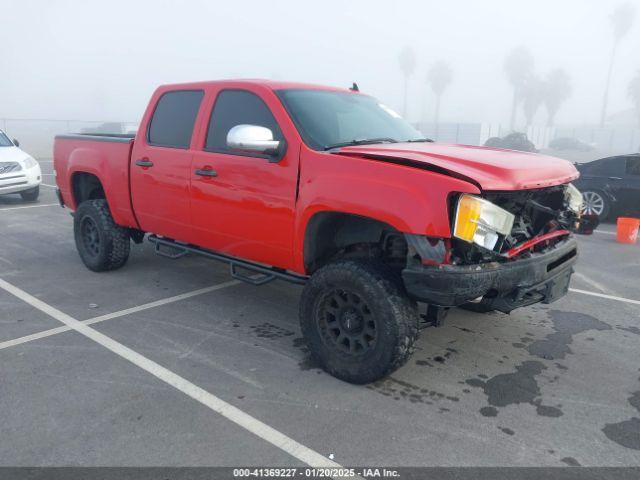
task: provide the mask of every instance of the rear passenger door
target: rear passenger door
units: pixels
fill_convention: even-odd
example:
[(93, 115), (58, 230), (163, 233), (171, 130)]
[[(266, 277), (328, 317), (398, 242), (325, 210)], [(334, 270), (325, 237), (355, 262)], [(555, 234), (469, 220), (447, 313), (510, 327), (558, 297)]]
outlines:
[[(298, 168), (298, 154), (299, 146), (284, 134), (282, 124), (286, 119), (282, 117), (280, 123), (264, 99), (255, 92), (243, 89), (223, 89), (215, 95), (210, 115), (205, 121), (208, 125), (203, 134), (203, 146), (194, 153), (191, 177), (192, 207), (192, 225), (197, 244), (230, 255), (284, 268), (293, 268), (292, 244)], [(281, 156), (277, 161), (263, 154), (239, 153), (228, 148), (227, 137), (229, 130), (238, 125), (254, 125), (268, 128), (272, 132), (274, 140), (279, 140), (284, 147)], [(211, 171), (213, 176), (202, 175), (203, 171)]]
[(190, 208), (190, 185), (192, 152), (191, 143), (194, 129), (204, 94), (203, 90), (181, 90), (164, 92), (156, 100), (155, 107), (148, 121), (146, 131), (138, 134), (134, 143), (130, 168), (131, 192), (134, 211), (142, 230), (183, 241), (191, 241)]

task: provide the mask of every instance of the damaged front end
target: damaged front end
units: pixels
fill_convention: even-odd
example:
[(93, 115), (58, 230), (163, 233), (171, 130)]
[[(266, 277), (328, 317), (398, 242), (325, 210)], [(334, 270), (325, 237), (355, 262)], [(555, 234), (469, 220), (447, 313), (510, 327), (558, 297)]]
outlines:
[(446, 307), (472, 304), (476, 310), (484, 311), (497, 310), (507, 313), (516, 308), (540, 302), (550, 303), (565, 295), (577, 256), (577, 244), (571, 233), (592, 231), (598, 223), (580, 216), (581, 198), (575, 187), (567, 184), (548, 188), (510, 192), (487, 192), (480, 197), (461, 196), (452, 200), (452, 213), (453, 239), (433, 239), (412, 235), (406, 236), (409, 247), (408, 263), (402, 274), (406, 289), (415, 299), (434, 305)]

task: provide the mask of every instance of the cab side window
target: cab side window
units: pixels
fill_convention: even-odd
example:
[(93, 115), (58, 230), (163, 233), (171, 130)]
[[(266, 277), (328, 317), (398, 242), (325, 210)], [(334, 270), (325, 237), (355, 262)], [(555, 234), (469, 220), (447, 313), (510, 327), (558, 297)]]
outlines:
[(283, 140), (283, 136), (275, 119), (266, 104), (256, 94), (243, 90), (223, 90), (217, 96), (210, 119), (205, 146), (205, 151), (222, 152), (228, 152), (227, 143), (227, 134), (233, 127), (243, 124), (260, 126), (268, 128), (272, 131), (274, 140)]
[(174, 91), (163, 94), (157, 104), (149, 125), (147, 136), (147, 140), (150, 145), (184, 149), (189, 148), (195, 122), (204, 93), (200, 90), (184, 90), (182, 91)]
[(629, 175), (633, 175), (640, 176), (640, 157), (632, 157), (634, 158), (629, 158), (627, 159), (626, 168), (626, 173)]

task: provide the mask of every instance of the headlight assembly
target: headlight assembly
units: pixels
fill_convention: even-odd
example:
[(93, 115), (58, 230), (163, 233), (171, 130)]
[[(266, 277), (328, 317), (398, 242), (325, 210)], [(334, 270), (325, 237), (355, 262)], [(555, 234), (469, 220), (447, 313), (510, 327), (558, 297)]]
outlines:
[(455, 218), (454, 231), (455, 237), (468, 242), (473, 243), (490, 250), (494, 249), (499, 239), (499, 235), (507, 235), (511, 232), (515, 218), (513, 214), (484, 199), (475, 196), (464, 194), (459, 199)]
[(569, 183), (565, 191), (565, 199), (570, 210), (577, 214), (581, 213), (584, 201), (582, 194), (573, 184)]
[(32, 157), (28, 157), (24, 159), (24, 164), (26, 169), (29, 169), (34, 167), (38, 164), (37, 163)]

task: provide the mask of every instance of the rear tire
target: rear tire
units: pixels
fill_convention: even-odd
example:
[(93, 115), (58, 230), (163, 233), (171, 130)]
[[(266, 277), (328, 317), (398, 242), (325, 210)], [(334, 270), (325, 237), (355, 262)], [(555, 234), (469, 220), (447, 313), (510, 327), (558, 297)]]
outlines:
[(391, 373), (405, 363), (413, 351), (414, 343), (418, 336), (418, 306), (407, 296), (397, 275), (383, 265), (376, 262), (359, 260), (341, 260), (321, 268), (311, 276), (304, 289), (300, 304), (300, 320), (302, 332), (314, 359), (325, 371), (342, 380), (356, 384), (365, 384), (379, 379)]
[(38, 199), (39, 195), (39, 186), (37, 186), (32, 189), (21, 192), (20, 193), (21, 196), (23, 200), (28, 201), (35, 201)]
[(91, 270), (96, 272), (112, 270), (122, 267), (127, 261), (130, 251), (130, 238), (128, 229), (118, 226), (113, 220), (106, 200), (100, 199), (83, 201), (74, 214), (74, 234), (76, 246), (83, 263)]
[(606, 194), (598, 190), (586, 190), (582, 192), (585, 204), (583, 213), (588, 214), (596, 214), (601, 221), (607, 219), (611, 210), (611, 203)]

